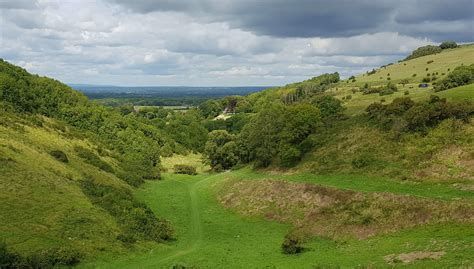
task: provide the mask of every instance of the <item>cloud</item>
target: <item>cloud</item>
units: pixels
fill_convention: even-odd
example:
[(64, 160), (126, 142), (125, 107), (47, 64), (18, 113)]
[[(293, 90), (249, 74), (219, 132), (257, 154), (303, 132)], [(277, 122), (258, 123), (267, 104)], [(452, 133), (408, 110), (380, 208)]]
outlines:
[(472, 27), (468, 29), (461, 29), (455, 34), (451, 31), (433, 31), (429, 28), (425, 30), (425, 37), (439, 41), (445, 38), (455, 36), (464, 41), (472, 38), (474, 0), (454, 0), (450, 1), (436, 0), (403, 0), (397, 1), (381, 0), (377, 1), (359, 0), (335, 0), (331, 1), (317, 0), (262, 0), (258, 1), (244, 0), (172, 0), (140, 0), (136, 1), (120, 0), (108, 0), (117, 3), (134, 12), (142, 13), (161, 12), (178, 12), (189, 14), (206, 22), (227, 22), (231, 27), (247, 30), (259, 35), (267, 35), (279, 37), (346, 37), (383, 31), (384, 27), (396, 32), (406, 35), (415, 35), (419, 32), (408, 29), (415, 24), (425, 22), (442, 22), (446, 25), (455, 24), (461, 21)]
[[(343, 1), (296, 0), (292, 1), (275, 0), (271, 1), (229, 0), (167, 0), (147, 1), (143, 0), (51, 1), (47, 0), (27, 1), (4, 0), (0, 2), (0, 57), (19, 65), (34, 73), (51, 76), (69, 83), (136, 85), (200, 85), (223, 86), (256, 85), (279, 85), (302, 80), (327, 72), (339, 72), (344, 76), (350, 76), (402, 58), (418, 46), (433, 44), (447, 37), (452, 37), (462, 41), (472, 39), (472, 16), (456, 7), (447, 8), (443, 14), (444, 1), (407, 1)], [(419, 9), (419, 13), (411, 11), (410, 6)], [(469, 2), (458, 0), (466, 6)]]

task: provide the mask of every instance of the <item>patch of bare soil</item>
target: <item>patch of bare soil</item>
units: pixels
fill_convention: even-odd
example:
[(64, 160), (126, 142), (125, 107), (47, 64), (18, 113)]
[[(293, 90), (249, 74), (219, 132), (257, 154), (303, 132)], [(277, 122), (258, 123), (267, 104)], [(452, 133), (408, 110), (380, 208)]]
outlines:
[(275, 180), (247, 181), (228, 181), (218, 196), (219, 201), (226, 207), (234, 210), (243, 215), (262, 216), (269, 219), (292, 224), (297, 230), (310, 235), (317, 235), (335, 238), (349, 235), (362, 239), (381, 233), (395, 231), (400, 229), (428, 223), (453, 221), (468, 222), (474, 222), (474, 205), (459, 201), (448, 202), (387, 193), (364, 193), (347, 190), (336, 189), (307, 183), (298, 183)]
[(406, 264), (407, 263), (411, 263), (417, 260), (432, 259), (437, 260), (439, 259), (447, 253), (443, 251), (434, 252), (424, 251), (418, 251), (414, 252), (397, 254), (391, 254), (384, 257), (384, 259), (387, 263), (392, 264), (399, 263), (401, 262)]

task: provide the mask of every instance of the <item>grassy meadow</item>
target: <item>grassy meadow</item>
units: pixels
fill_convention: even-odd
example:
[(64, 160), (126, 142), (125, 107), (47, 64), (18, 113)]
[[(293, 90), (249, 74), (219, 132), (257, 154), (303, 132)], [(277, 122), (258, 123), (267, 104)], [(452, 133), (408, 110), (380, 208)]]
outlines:
[[(472, 253), (472, 244), (474, 236), (472, 223), (445, 222), (413, 227), (393, 232), (380, 234), (362, 240), (348, 236), (336, 239), (319, 236), (312, 237), (304, 243), (305, 251), (297, 255), (286, 255), (281, 252), (280, 246), (285, 235), (294, 228), (288, 223), (270, 220), (264, 216), (240, 214), (232, 208), (225, 208), (217, 198), (228, 190), (224, 187), (231, 182), (262, 182), (269, 179), (286, 182), (302, 182), (369, 193), (393, 193), (414, 197), (422, 196), (435, 202), (462, 198), (472, 204), (472, 192), (459, 190), (451, 186), (426, 183), (408, 185), (388, 179), (378, 179), (356, 176), (316, 176), (309, 174), (276, 175), (268, 172), (256, 172), (246, 168), (239, 170), (216, 174), (202, 174), (195, 176), (164, 174), (162, 182), (148, 182), (136, 192), (138, 198), (146, 203), (158, 214), (170, 219), (177, 232), (177, 241), (157, 247), (145, 253), (137, 253), (117, 259), (105, 256), (98, 262), (86, 263), (80, 268), (169, 268), (178, 264), (200, 268), (290, 268), (363, 267), (399, 267), (428, 268), (433, 266), (466, 267), (473, 266)], [(406, 264), (395, 257), (404, 253), (412, 253)], [(439, 259), (420, 258), (427, 253), (441, 253)]]

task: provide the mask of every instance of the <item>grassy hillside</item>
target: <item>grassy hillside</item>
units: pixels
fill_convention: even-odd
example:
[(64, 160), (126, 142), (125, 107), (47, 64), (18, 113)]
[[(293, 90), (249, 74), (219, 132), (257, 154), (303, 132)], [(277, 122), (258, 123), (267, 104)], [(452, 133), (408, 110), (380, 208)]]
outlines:
[[(66, 129), (56, 121), (40, 117), (31, 116), (31, 120), (25, 120), (10, 114), (2, 113), (0, 128), (0, 191), (1, 202), (0, 209), (0, 235), (10, 249), (28, 256), (53, 248), (59, 247), (81, 256), (88, 256), (105, 251), (124, 251), (123, 247), (116, 239), (120, 229), (115, 219), (93, 204), (82, 191), (78, 182), (86, 176), (91, 177), (101, 182), (127, 188), (125, 184), (115, 176), (88, 164), (75, 153), (74, 147), (81, 146), (95, 151), (97, 145)], [(68, 160), (67, 164), (56, 159), (49, 152), (59, 150), (65, 153)], [(112, 157), (102, 158), (112, 165), (115, 161)]]
[[(370, 75), (366, 74), (362, 74), (355, 77), (356, 82), (349, 82), (349, 86), (361, 86), (365, 83), (386, 83), (388, 77), (394, 82), (398, 83), (403, 79), (408, 79), (410, 83), (421, 83), (426, 74), (439, 73), (435, 76), (441, 78), (458, 66), (463, 65), (469, 65), (474, 63), (474, 44), (466, 45), (457, 48), (444, 50), (440, 53), (434, 54), (396, 63), (377, 69), (375, 73)], [(414, 78), (413, 74), (417, 74)]]
[[(474, 44), (462, 46), (458, 48), (444, 50), (440, 53), (417, 58), (392, 64), (375, 70), (374, 74), (365, 73), (355, 77), (354, 82), (350, 79), (343, 81), (328, 91), (339, 99), (343, 100), (347, 109), (346, 113), (353, 115), (361, 113), (369, 104), (383, 100), (385, 102), (390, 102), (395, 98), (407, 96), (415, 100), (421, 100), (426, 99), (433, 94), (439, 95), (450, 100), (472, 99), (472, 91), (465, 89), (457, 90), (452, 88), (449, 94), (445, 93), (435, 93), (433, 89), (433, 83), (444, 78), (455, 68), (462, 65), (469, 65), (474, 63)], [(388, 82), (392, 82), (398, 87), (398, 91), (390, 95), (381, 96), (377, 93), (373, 94), (363, 94), (361, 89), (366, 83), (371, 87), (384, 87)], [(436, 77), (435, 81), (428, 82), (428, 88), (419, 88), (418, 85), (428, 76), (432, 78)]]
[(159, 159), (159, 130), (137, 119), (124, 117), (116, 111), (92, 104), (82, 95), (57, 81), (32, 75), (22, 69), (1, 61), (0, 69), (0, 195), (2, 202), (0, 206), (0, 268), (47, 268), (60, 265), (73, 265), (96, 256), (101, 253), (123, 253), (133, 247), (164, 242), (172, 237), (172, 229), (165, 220), (157, 218), (147, 206), (139, 202), (133, 195), (133, 188), (145, 180), (157, 178)]

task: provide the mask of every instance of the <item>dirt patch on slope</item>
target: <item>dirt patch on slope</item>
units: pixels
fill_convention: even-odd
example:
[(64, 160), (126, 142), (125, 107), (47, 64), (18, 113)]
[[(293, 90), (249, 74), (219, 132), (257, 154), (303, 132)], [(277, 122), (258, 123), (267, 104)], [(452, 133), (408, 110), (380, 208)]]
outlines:
[(380, 233), (394, 231), (404, 228), (429, 223), (453, 221), (468, 222), (474, 222), (474, 206), (461, 201), (447, 202), (388, 193), (364, 193), (325, 187), (313, 184), (270, 180), (252, 181), (231, 181), (226, 183), (218, 197), (219, 201), (226, 207), (235, 210), (242, 215), (261, 216), (269, 219), (291, 224), (298, 230), (307, 234), (324, 236), (335, 238), (348, 235), (363, 239)]

